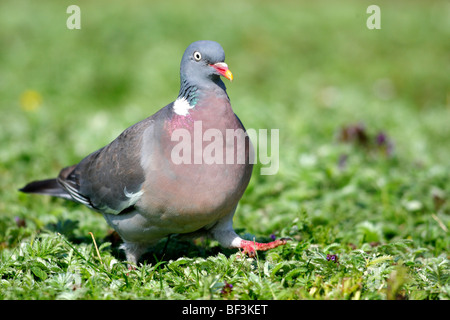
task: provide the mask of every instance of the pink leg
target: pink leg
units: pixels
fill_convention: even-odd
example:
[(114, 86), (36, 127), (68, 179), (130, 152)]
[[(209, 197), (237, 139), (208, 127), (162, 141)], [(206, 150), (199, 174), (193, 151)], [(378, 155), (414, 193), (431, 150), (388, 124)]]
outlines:
[(264, 251), (275, 248), (282, 245), (285, 245), (289, 239), (290, 238), (283, 238), (267, 243), (260, 243), (252, 241), (245, 240), (241, 240), (240, 244), (240, 248), (243, 249), (244, 254), (246, 254), (250, 257), (255, 257), (256, 255), (256, 251)]
[(285, 245), (290, 238), (283, 238), (267, 243), (257, 243), (259, 242), (245, 240), (239, 237), (235, 232), (232, 225), (233, 223), (232, 219), (234, 214), (234, 209), (226, 216), (217, 222), (209, 231), (212, 236), (212, 238), (217, 240), (223, 247), (230, 248), (238, 248), (243, 250), (244, 254), (246, 254), (250, 257), (256, 257), (256, 251), (264, 251), (275, 248), (282, 245)]

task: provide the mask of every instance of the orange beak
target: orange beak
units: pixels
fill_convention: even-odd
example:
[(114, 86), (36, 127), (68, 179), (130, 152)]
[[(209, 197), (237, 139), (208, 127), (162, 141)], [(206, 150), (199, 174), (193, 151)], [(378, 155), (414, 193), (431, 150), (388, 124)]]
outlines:
[(228, 69), (228, 65), (224, 62), (220, 62), (210, 65), (217, 70), (219, 74), (231, 81), (233, 80), (233, 76), (232, 72)]

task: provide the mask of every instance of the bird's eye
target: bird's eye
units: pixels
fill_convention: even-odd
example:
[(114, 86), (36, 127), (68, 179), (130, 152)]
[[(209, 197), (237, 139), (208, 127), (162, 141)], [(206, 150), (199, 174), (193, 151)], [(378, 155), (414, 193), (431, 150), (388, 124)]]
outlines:
[(200, 61), (202, 56), (201, 57), (201, 53), (197, 51), (195, 51), (193, 55), (193, 56), (196, 61)]

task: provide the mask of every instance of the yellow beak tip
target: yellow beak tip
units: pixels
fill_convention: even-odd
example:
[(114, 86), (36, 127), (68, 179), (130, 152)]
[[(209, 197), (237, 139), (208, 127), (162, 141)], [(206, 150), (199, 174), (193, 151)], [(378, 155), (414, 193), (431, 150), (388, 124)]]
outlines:
[(225, 77), (231, 81), (233, 81), (233, 75), (231, 71), (229, 70), (227, 70), (225, 74)]

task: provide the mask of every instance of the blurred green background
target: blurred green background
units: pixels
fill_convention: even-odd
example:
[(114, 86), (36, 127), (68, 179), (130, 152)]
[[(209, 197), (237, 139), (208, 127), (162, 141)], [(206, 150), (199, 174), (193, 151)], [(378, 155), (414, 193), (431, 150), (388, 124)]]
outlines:
[[(219, 41), (225, 49), (228, 63), (235, 76), (235, 81), (227, 86), (234, 108), (247, 127), (282, 128), (281, 137), (284, 143), (281, 153), (288, 153), (294, 144), (299, 152), (306, 146), (321, 144), (341, 123), (363, 121), (370, 127), (386, 130), (395, 138), (401, 155), (423, 161), (444, 161), (449, 157), (444, 144), (450, 133), (450, 127), (447, 123), (449, 108), (449, 1), (378, 1), (382, 15), (381, 30), (369, 30), (366, 26), (368, 1), (321, 1), (313, 4), (308, 1), (264, 1), (222, 2), (132, 1), (123, 4), (118, 1), (101, 2), (75, 1), (81, 8), (82, 30), (68, 30), (66, 26), (68, 1), (53, 2), (49, 1), (2, 1), (0, 13), (0, 75), (2, 136), (1, 163), (13, 163), (39, 147), (45, 155), (53, 149), (55, 165), (76, 161), (87, 153), (108, 142), (126, 127), (151, 114), (174, 99), (178, 92), (179, 61), (186, 46), (195, 40), (208, 39)], [(37, 107), (28, 111), (21, 100), (28, 90), (36, 91), (39, 100)], [(34, 156), (33, 165), (40, 169), (35, 176), (54, 171), (44, 159)]]
[(295, 174), (300, 154), (313, 154), (322, 146), (330, 143), (342, 125), (363, 122), (371, 130), (385, 130), (395, 142), (396, 155), (409, 163), (438, 164), (447, 165), (450, 156), (449, 35), (450, 25), (448, 1), (377, 1), (381, 9), (381, 30), (369, 30), (366, 26), (368, 1), (324, 1), (313, 3), (306, 1), (263, 1), (221, 2), (141, 1), (133, 0), (125, 4), (119, 1), (97, 2), (76, 0), (81, 9), (81, 30), (68, 30), (66, 8), (74, 1), (2, 1), (0, 5), (0, 164), (2, 199), (0, 206), (2, 213), (7, 213), (18, 204), (16, 189), (29, 180), (54, 176), (61, 167), (78, 162), (82, 157), (108, 143), (127, 127), (148, 116), (177, 97), (179, 86), (179, 64), (183, 51), (188, 44), (199, 39), (209, 39), (219, 41), (226, 51), (226, 60), (235, 76), (235, 82), (226, 84), (234, 109), (248, 128), (280, 128), (280, 174)]
[[(108, 143), (129, 126), (150, 115), (176, 98), (179, 88), (179, 63), (184, 50), (191, 42), (202, 39), (216, 40), (225, 48), (227, 62), (235, 77), (232, 83), (226, 82), (233, 108), (247, 128), (280, 129), (280, 170), (276, 176), (260, 176), (256, 170), (235, 219), (235, 226), (262, 236), (290, 225), (303, 209), (320, 224), (332, 229), (333, 239), (316, 241), (356, 241), (358, 234), (354, 226), (365, 221), (382, 224), (382, 232), (375, 240), (384, 241), (394, 238), (414, 238), (422, 245), (436, 248), (437, 255), (448, 246), (449, 182), (450, 136), (450, 1), (275, 1), (260, 0), (238, 1), (49, 1), (1, 0), (0, 6), (0, 241), (14, 247), (8, 229), (16, 226), (12, 217), (22, 217), (35, 229), (63, 218), (80, 219), (79, 233), (95, 232), (105, 235), (107, 227), (102, 217), (82, 207), (46, 197), (26, 196), (16, 191), (28, 181), (56, 176), (61, 168), (78, 162), (85, 156)], [(357, 138), (340, 144), (338, 135), (355, 124), (363, 125), (363, 133), (372, 138), (380, 132), (392, 143), (393, 148), (388, 155), (375, 154)], [(381, 30), (369, 30), (365, 24), (369, 16), (365, 9), (373, 3), (381, 7)], [(73, 3), (81, 7), (81, 30), (68, 30), (66, 8)], [(429, 216), (437, 212), (435, 192), (444, 203), (437, 216), (445, 228), (440, 227)], [(427, 223), (436, 224), (436, 235), (420, 227)]]
[[(407, 163), (438, 164), (447, 165), (450, 156), (449, 35), (450, 25), (448, 1), (377, 1), (381, 9), (381, 30), (369, 30), (366, 25), (368, 1), (324, 1), (313, 3), (306, 1), (261, 1), (223, 2), (141, 1), (133, 0), (125, 4), (119, 1), (98, 2), (86, 1), (3, 1), (0, 5), (0, 132), (1, 214), (24, 210), (17, 207), (17, 189), (30, 180), (55, 176), (61, 167), (78, 162), (82, 157), (108, 143), (127, 127), (148, 116), (177, 97), (179, 86), (179, 63), (186, 45), (201, 38), (219, 41), (226, 51), (226, 60), (235, 76), (235, 81), (226, 84), (234, 109), (247, 128), (280, 128), (280, 175), (298, 177), (299, 157), (327, 151), (327, 145), (333, 142), (340, 127), (353, 123), (364, 123), (369, 131), (386, 131), (395, 143), (395, 154)], [(81, 30), (69, 30), (65, 24), (70, 15), (65, 12), (70, 4), (78, 4), (81, 10)], [(274, 182), (280, 177), (254, 177), (253, 181), (264, 178)], [(33, 196), (32, 201), (47, 201)]]

